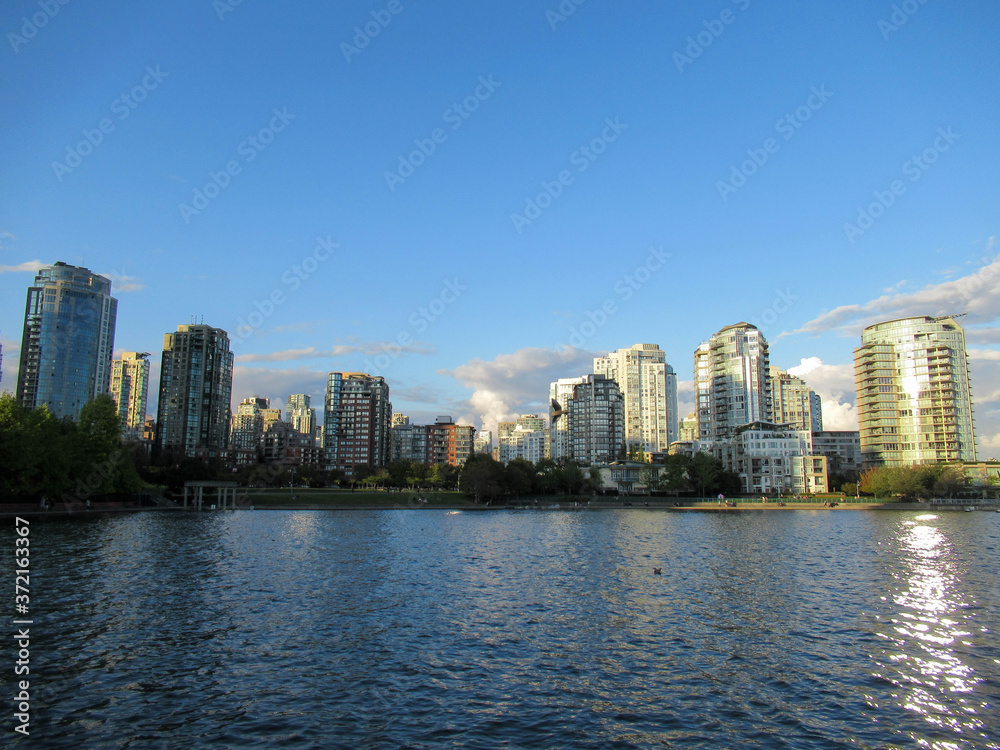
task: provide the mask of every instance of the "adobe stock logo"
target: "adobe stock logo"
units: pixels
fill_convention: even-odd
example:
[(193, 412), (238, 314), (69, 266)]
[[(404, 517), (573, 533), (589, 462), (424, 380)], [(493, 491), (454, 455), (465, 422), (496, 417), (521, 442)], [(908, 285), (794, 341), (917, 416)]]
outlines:
[[(218, 173), (210, 170), (208, 174), (209, 180), (200, 188), (193, 189), (191, 202), (178, 204), (179, 213), (185, 224), (189, 224), (192, 217), (198, 215), (230, 185), (233, 177), (241, 174), (243, 167), (238, 160), (230, 159)], [(282, 132), (292, 120), (296, 119), (296, 115), (288, 113), (286, 106), (279, 110), (274, 107), (269, 124), (243, 140), (236, 149), (237, 153), (244, 158), (244, 162), (249, 165), (264, 149), (274, 141), (276, 134)]]
[[(95, 128), (81, 130), (83, 138), (74, 145), (66, 146), (64, 161), (53, 161), (51, 165), (58, 181), (62, 182), (65, 176), (71, 173), (104, 142), (106, 136), (115, 130), (116, 124), (110, 117), (103, 117)], [(155, 67), (146, 66), (146, 74), (139, 83), (112, 101), (110, 107), (111, 113), (118, 115), (117, 120), (124, 121), (146, 99), (150, 92), (154, 91), (170, 73), (163, 72), (157, 64)]]
[[(845, 222), (843, 227), (848, 243), (853, 244), (870, 229), (907, 190), (907, 185), (901, 180), (897, 179), (890, 183), (887, 190), (875, 190), (872, 195), (875, 200), (864, 207), (858, 206), (855, 223)], [(920, 154), (915, 154), (902, 165), (902, 173), (909, 177), (911, 183), (917, 182), (938, 160), (941, 154), (949, 150), (960, 136), (952, 131), (951, 127), (937, 129), (938, 136), (929, 147), (925, 148)]]
[(262, 300), (256, 300), (252, 303), (255, 309), (243, 317), (238, 318), (233, 345), (249, 339), (288, 299), (287, 295), (298, 291), (302, 284), (318, 271), (320, 265), (329, 259), (339, 245), (328, 236), (325, 238), (317, 236), (317, 243), (311, 253), (285, 270), (281, 277), (282, 284), (288, 287), (287, 291), (281, 287), (276, 287)]
[(68, 4), (69, 0), (39, 0), (38, 5), (40, 10), (34, 13), (30, 18), (26, 16), (22, 18), (23, 23), (20, 29), (20, 35), (9, 31), (8, 39), (15, 54), (19, 52), (20, 47), (27, 44), (29, 40), (36, 37), (40, 29), (46, 26), (59, 12), (60, 6)]
[[(606, 325), (609, 319), (620, 311), (620, 304), (628, 301), (642, 288), (649, 283), (655, 273), (663, 268), (673, 254), (664, 252), (663, 247), (651, 246), (645, 260), (616, 281), (611, 288), (617, 297), (607, 297), (595, 310), (587, 309), (584, 313), (587, 319), (578, 326), (570, 326), (568, 344), (573, 347), (580, 348), (602, 328)], [(564, 348), (564, 344), (560, 343), (556, 345), (556, 350)]]
[(355, 35), (352, 39), (353, 45), (342, 41), (340, 48), (348, 63), (352, 62), (352, 57), (357, 55), (370, 44), (372, 40), (391, 24), (394, 16), (400, 14), (404, 9), (400, 0), (390, 0), (385, 9), (370, 12), (372, 20), (365, 23), (362, 27), (354, 26)]
[[(512, 212), (510, 219), (518, 234), (523, 233), (525, 227), (529, 226), (542, 215), (543, 211), (552, 205), (555, 200), (562, 195), (565, 189), (574, 183), (576, 176), (569, 170), (561, 170), (553, 181), (541, 181), (542, 191), (533, 197), (526, 197), (523, 213)], [(576, 167), (577, 174), (583, 174), (629, 126), (619, 122), (619, 117), (605, 119), (605, 127), (599, 135), (570, 154), (569, 159), (570, 164)]]

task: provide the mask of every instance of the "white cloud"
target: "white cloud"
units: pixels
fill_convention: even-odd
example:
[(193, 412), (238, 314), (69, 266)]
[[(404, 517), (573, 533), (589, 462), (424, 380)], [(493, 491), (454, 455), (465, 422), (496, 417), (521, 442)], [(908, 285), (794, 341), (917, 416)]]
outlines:
[(130, 276), (113, 272), (100, 274), (112, 280), (112, 293), (128, 293), (141, 291), (146, 288), (145, 284), (141, 283), (137, 277)]
[(858, 430), (858, 421), (855, 407), (856, 397), (856, 389), (853, 364), (837, 365), (827, 365), (818, 357), (801, 358), (800, 364), (788, 369), (789, 373), (804, 380), (822, 398), (823, 430)]
[(50, 264), (48, 264), (35, 260), (15, 265), (0, 265), (0, 273), (17, 272), (36, 272)]
[(677, 387), (678, 405), (677, 403), (678, 423), (696, 410), (696, 405), (694, 395), (694, 379), (690, 380), (678, 380)]
[(242, 354), (235, 357), (235, 362), (278, 362), (341, 357), (357, 354), (376, 355), (390, 352), (397, 356), (403, 353), (421, 354), (423, 355), (436, 353), (436, 348), (431, 344), (418, 341), (403, 347), (393, 342), (385, 342), (375, 341), (344, 345), (336, 345), (328, 350), (320, 350), (315, 347), (285, 350), (264, 354)]
[[(1000, 256), (984, 259), (984, 265), (974, 272), (960, 278), (936, 284), (930, 284), (915, 292), (886, 294), (863, 304), (844, 305), (824, 313), (803, 325), (793, 333), (819, 333), (832, 330), (846, 336), (858, 336), (864, 327), (882, 321), (903, 317), (928, 315), (937, 316), (967, 312), (971, 323), (987, 324), (1000, 317)], [(988, 339), (979, 343), (1000, 343), (1000, 329), (979, 329), (978, 336)]]
[(232, 401), (234, 407), (244, 399), (254, 395), (270, 398), (272, 407), (282, 407), (288, 395), (303, 393), (311, 396), (311, 406), (317, 409), (321, 422), (328, 373), (300, 369), (272, 369), (235, 366), (233, 376)]
[(566, 346), (560, 349), (524, 348), (512, 353), (499, 355), (491, 362), (475, 359), (452, 370), (442, 370), (438, 373), (449, 375), (474, 391), (466, 403), (468, 412), (462, 416), (485, 429), (492, 430), (495, 436), (497, 422), (513, 418), (520, 413), (537, 413), (547, 415), (549, 384), (559, 378), (580, 376), (592, 372), (594, 357), (604, 352), (593, 352)]

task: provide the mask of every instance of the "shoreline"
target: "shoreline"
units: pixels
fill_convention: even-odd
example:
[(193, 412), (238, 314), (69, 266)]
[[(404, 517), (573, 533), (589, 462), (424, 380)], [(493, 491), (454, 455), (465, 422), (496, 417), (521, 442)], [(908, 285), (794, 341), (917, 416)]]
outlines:
[[(820, 503), (765, 503), (749, 501), (726, 507), (711, 503), (673, 504), (641, 501), (637, 502), (604, 502), (574, 505), (567, 502), (559, 503), (500, 505), (483, 505), (456, 502), (417, 506), (405, 502), (391, 505), (358, 504), (275, 504), (265, 503), (225, 509), (231, 511), (343, 511), (376, 510), (394, 511), (403, 510), (430, 511), (438, 510), (479, 512), (486, 511), (546, 511), (591, 512), (610, 510), (636, 510), (680, 512), (786, 511), (795, 510), (830, 511), (856, 510), (861, 511), (894, 511), (963, 512), (969, 507), (976, 512), (988, 512), (1000, 510), (1000, 503), (995, 502), (931, 504), (926, 502), (841, 503), (835, 506), (825, 506)], [(112, 503), (94, 504), (89, 510), (84, 507), (54, 507), (44, 510), (32, 505), (0, 506), (0, 516), (17, 516), (34, 518), (83, 516), (113, 513), (178, 512), (213, 513), (223, 510), (206, 508), (199, 510), (177, 506), (140, 507), (132, 506), (116, 506)]]

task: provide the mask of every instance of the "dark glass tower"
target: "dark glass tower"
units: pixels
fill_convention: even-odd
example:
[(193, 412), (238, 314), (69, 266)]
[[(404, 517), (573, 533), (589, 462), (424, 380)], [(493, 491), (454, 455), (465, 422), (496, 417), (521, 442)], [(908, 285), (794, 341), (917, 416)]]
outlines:
[(220, 456), (228, 447), (232, 382), (234, 357), (226, 331), (205, 325), (180, 325), (175, 333), (165, 334), (160, 378), (156, 444), (158, 451), (173, 451), (179, 456), (214, 458)]
[(108, 392), (112, 364), (117, 308), (117, 300), (111, 297), (111, 281), (86, 269), (58, 262), (37, 272), (34, 284), (28, 290), (17, 386), (17, 397), (24, 406), (31, 408), (46, 406), (58, 417), (76, 418), (84, 404), (96, 395)]

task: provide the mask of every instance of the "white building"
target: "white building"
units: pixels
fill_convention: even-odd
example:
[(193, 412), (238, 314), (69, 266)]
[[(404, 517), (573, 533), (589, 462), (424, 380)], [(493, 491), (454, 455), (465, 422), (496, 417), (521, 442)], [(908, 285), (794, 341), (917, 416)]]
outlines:
[(779, 424), (791, 424), (797, 429), (818, 432), (823, 430), (821, 398), (801, 379), (786, 372), (775, 366), (770, 366), (769, 373), (772, 417), (772, 421)]
[(546, 457), (547, 432), (545, 428), (545, 419), (536, 415), (520, 415), (517, 420), (512, 422), (499, 422), (498, 427), (498, 442), (496, 459), (505, 465), (516, 458), (522, 458), (536, 464)]
[(753, 422), (772, 421), (769, 375), (768, 346), (761, 332), (753, 325), (741, 322), (722, 329), (697, 348), (694, 358), (695, 393), (699, 424), (699, 440), (703, 443), (725, 441), (734, 436), (739, 428)]
[(616, 350), (603, 357), (594, 358), (594, 372), (615, 380), (618, 384), (624, 400), (625, 418), (625, 440), (630, 447), (639, 446), (647, 453), (667, 451), (670, 443), (678, 439), (677, 388), (677, 379), (672, 367), (665, 362), (665, 354), (656, 344), (636, 344), (629, 348)]
[(310, 407), (311, 397), (305, 394), (291, 394), (286, 403), (286, 409), (288, 421), (294, 429), (307, 438), (310, 445), (315, 444), (318, 427), (315, 409)]
[(806, 493), (827, 492), (827, 457), (813, 453), (811, 431), (792, 429), (788, 426), (759, 421), (742, 426), (729, 440), (713, 442), (713, 452), (727, 468), (739, 474), (744, 492), (768, 495), (783, 492)]
[(576, 386), (586, 382), (586, 376), (571, 378), (561, 378), (550, 384), (549, 396), (550, 400), (549, 423), (550, 438), (549, 443), (549, 457), (553, 459), (569, 458), (569, 440), (568, 435), (569, 423), (567, 410), (569, 401), (572, 397)]

